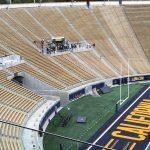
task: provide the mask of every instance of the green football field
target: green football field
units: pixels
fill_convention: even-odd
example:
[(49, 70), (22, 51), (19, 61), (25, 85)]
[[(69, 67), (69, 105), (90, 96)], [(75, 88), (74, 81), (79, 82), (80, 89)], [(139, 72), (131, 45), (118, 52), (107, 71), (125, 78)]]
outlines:
[[(119, 87), (113, 87), (111, 93), (104, 94), (99, 97), (96, 97), (88, 95), (81, 98), (72, 102), (62, 109), (60, 112), (61, 115), (64, 116), (71, 112), (73, 116), (65, 128), (60, 125), (60, 118), (59, 116), (55, 116), (50, 123), (47, 128), (46, 131), (59, 134), (62, 135), (86, 141), (115, 113), (116, 107), (116, 103), (119, 99), (120, 95), (119, 94)], [(63, 150), (75, 150), (82, 144), (59, 138), (57, 138), (53, 136), (44, 135), (43, 143), (44, 149), (45, 150), (59, 150), (61, 146), (62, 148), (63, 146)], [(143, 84), (136, 84), (134, 85), (130, 85), (130, 98), (134, 95), (141, 89), (142, 85)], [(76, 122), (77, 116), (86, 116), (88, 121), (84, 124), (77, 124)], [(127, 97), (127, 86), (122, 86), (122, 97), (125, 98)], [(67, 109), (70, 108), (70, 110)]]

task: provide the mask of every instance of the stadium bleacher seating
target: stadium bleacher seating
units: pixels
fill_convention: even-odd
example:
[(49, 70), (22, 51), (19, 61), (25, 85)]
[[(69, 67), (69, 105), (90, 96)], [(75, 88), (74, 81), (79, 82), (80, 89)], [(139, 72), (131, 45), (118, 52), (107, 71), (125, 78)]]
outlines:
[(9, 54), (0, 47), (0, 57), (2, 57), (7, 55)]
[(75, 64), (70, 60), (67, 59), (66, 56), (67, 55), (68, 58), (69, 56), (69, 54), (68, 54), (64, 55), (66, 54), (63, 55), (60, 55), (52, 57), (52, 59), (53, 59), (58, 62), (62, 64), (65, 68), (67, 68), (72, 71), (78, 76), (84, 80), (87, 81), (85, 80), (89, 80), (95, 78), (95, 76), (93, 76), (90, 72), (85, 70), (85, 68), (83, 68), (80, 64), (80, 66)]
[[(105, 33), (105, 27), (101, 26), (100, 21), (95, 20), (100, 17), (98, 17), (95, 19), (96, 14), (93, 14), (96, 8), (93, 9), (93, 12), (83, 8), (74, 8), (74, 10), (73, 10), (69, 8), (67, 9), (63, 9), (62, 11), (66, 17), (70, 20), (75, 27), (85, 40), (89, 41), (90, 42), (95, 43), (96, 47), (96, 49), (99, 55), (106, 58), (112, 64), (118, 69), (120, 68), (120, 60), (119, 56), (113, 48), (109, 41), (108, 40), (109, 36)], [(78, 13), (81, 11), (83, 13)], [(84, 31), (83, 29), (82, 27), (84, 27)], [(124, 73), (127, 74), (127, 72)], [(115, 61), (116, 60), (118, 61)], [(127, 66), (126, 67), (127, 69)]]
[[(18, 34), (14, 32), (9, 28), (6, 27), (4, 23), (1, 22), (0, 25), (3, 27), (2, 32), (6, 32), (6, 33), (5, 36), (1, 35), (0, 38), (3, 42), (8, 42), (7, 45), (10, 48), (14, 50), (14, 52), (24, 57), (25, 57), (25, 59), (31, 63), (32, 63), (37, 67), (42, 70), (50, 76), (51, 76), (59, 81), (60, 81), (67, 85), (72, 85), (80, 82), (78, 79), (72, 76), (62, 68), (57, 65), (51, 61), (52, 60), (45, 57), (41, 54), (35, 49), (31, 45), (30, 43), (24, 43), (22, 38)], [(5, 30), (6, 28), (6, 31)]]
[[(114, 37), (119, 44), (121, 49), (123, 53), (127, 58), (131, 58), (130, 61), (131, 65), (135, 68), (138, 73), (150, 72), (149, 71), (150, 67), (148, 61), (147, 63), (147, 58), (144, 53), (140, 46), (140, 45), (136, 38), (128, 21), (122, 7), (113, 6), (110, 6), (106, 7), (102, 7), (101, 10), (104, 13), (101, 13), (104, 19), (111, 31)], [(143, 63), (141, 63), (142, 61)], [(143, 65), (144, 64), (144, 67)]]
[[(0, 123), (1, 131), (1, 149), (3, 150), (7, 150), (5, 149), (12, 150), (10, 149), (16, 150), (14, 149), (20, 150), (22, 149), (21, 140), (22, 139), (19, 139), (21, 131), (21, 129), (16, 127), (13, 127), (13, 126), (2, 123)], [(0, 119), (6, 121), (18, 124), (20, 125), (24, 123), (23, 122), (26, 116), (26, 113), (11, 107), (4, 105), (0, 103)]]
[[(112, 78), (119, 77), (121, 63), (123, 67), (122, 74), (125, 77), (128, 73), (128, 60), (130, 60), (130, 75), (139, 74), (145, 74), (150, 72), (150, 56), (149, 49), (150, 45), (149, 38), (150, 29), (148, 24), (150, 11), (149, 10), (150, 6), (131, 6), (109, 6), (93, 7), (91, 10), (81, 6), (75, 7), (52, 7), (4, 9), (0, 9), (0, 57), (14, 53), (24, 58), (26, 62), (0, 71), (0, 119), (6, 121), (18, 124), (23, 125), (28, 114), (36, 107), (39, 102), (43, 100), (43, 97), (22, 86), (7, 79), (7, 73), (25, 72), (50, 86), (60, 90), (72, 88), (74, 86), (90, 82), (94, 80), (102, 80)], [(39, 41), (42, 39), (49, 40), (53, 37), (57, 37), (59, 36), (63, 36), (67, 39), (74, 42), (87, 41), (88, 43), (95, 44), (94, 50), (88, 51), (82, 51), (52, 56), (48, 56), (41, 53), (41, 49), (37, 47), (34, 43), (35, 40)], [(21, 129), (6, 124), (0, 123), (1, 133), (0, 137), (2, 150), (22, 150), (22, 142), (20, 137)]]
[(141, 46), (142, 44), (143, 49), (149, 60), (150, 60), (150, 55), (149, 50), (150, 44), (149, 39), (150, 41), (150, 27), (148, 23), (149, 22), (150, 14), (150, 6), (148, 5), (135, 5), (131, 6), (129, 5), (124, 7), (126, 14), (137, 37), (140, 42)]
[(35, 101), (26, 99), (21, 96), (15, 94), (11, 92), (0, 87), (0, 91), (1, 97), (0, 101), (1, 103), (17, 109), (25, 112), (29, 112), (35, 105), (36, 103)]
[(44, 99), (42, 97), (34, 93), (27, 89), (22, 86), (20, 86), (20, 85), (15, 83), (12, 81), (6, 79), (6, 76), (2, 76), (1, 72), (3, 71), (0, 71), (0, 78), (1, 76), (0, 80), (1, 86), (2, 86), (14, 92), (16, 92), (21, 95), (25, 96), (32, 99), (36, 101), (39, 100), (37, 101)]
[(23, 149), (21, 140), (17, 138), (12, 138), (8, 137), (10, 138), (6, 137), (1, 137), (2, 141), (1, 146), (2, 144), (2, 150), (7, 150), (5, 149), (10, 150), (17, 150), (15, 149), (19, 150), (22, 150)]
[(35, 77), (40, 80), (51, 86), (55, 87), (59, 89), (61, 89), (65, 87), (60, 83), (57, 81), (56, 82), (46, 74), (44, 72), (40, 72), (34, 68), (25, 63), (23, 64), (19, 64), (21, 65), (14, 66), (10, 68), (8, 68), (8, 70), (15, 73), (15, 72), (19, 72), (23, 71), (29, 74), (34, 77)]
[(95, 68), (96, 72), (97, 71), (105, 77), (108, 78), (115, 77), (116, 75), (105, 65), (102, 61), (98, 61), (101, 59), (97, 57), (94, 53), (90, 52), (85, 52), (79, 53), (81, 52), (75, 54), (80, 57), (84, 62), (87, 62), (87, 64), (94, 68)]
[[(88, 71), (86, 77), (81, 76), (81, 73), (79, 73), (79, 68), (75, 73), (80, 78), (77, 78), (67, 71), (60, 66), (59, 66), (52, 61), (55, 57), (53, 59), (42, 56), (39, 52), (40, 50), (32, 44), (34, 40), (38, 40), (43, 38), (50, 39), (50, 35), (57, 36), (65, 36), (68, 40), (78, 41), (85, 40), (96, 44), (96, 49), (99, 55), (103, 57), (110, 63), (120, 72), (120, 61), (123, 66), (123, 74), (127, 76), (127, 64), (121, 60), (119, 54), (115, 51), (113, 47), (110, 43), (108, 39), (113, 38), (117, 46), (121, 48), (121, 52), (126, 59), (132, 55), (130, 54), (134, 54), (134, 60), (130, 60), (131, 65), (137, 73), (144, 73), (149, 71), (149, 64), (147, 63), (147, 59), (140, 49), (140, 48), (136, 40), (134, 40), (134, 34), (127, 38), (126, 34), (130, 32), (130, 27), (125, 15), (123, 12), (122, 8), (109, 6), (99, 8), (95, 7), (94, 9), (90, 11), (81, 7), (71, 8), (45, 8), (37, 9), (39, 8), (30, 9), (30, 8), (10, 10), (11, 11), (3, 10), (1, 13), (2, 17), (1, 22), (1, 26), (4, 26), (3, 31), (4, 34), (1, 35), (2, 40), (16, 53), (24, 57), (27, 61), (31, 63), (48, 75), (62, 83), (66, 86), (70, 86), (79, 83), (83, 80), (90, 80), (92, 77)], [(113, 76), (114, 78), (115, 74), (111, 75), (108, 67), (100, 60), (98, 60), (98, 55), (97, 58), (98, 62), (101, 63), (102, 68), (106, 68), (104, 72), (102, 69), (101, 73), (105, 78)], [(67, 61), (69, 65), (62, 66), (68, 70), (76, 68), (70, 67), (71, 62)], [(92, 57), (94, 55), (90, 56), (92, 60), (96, 58), (96, 56)], [(118, 23), (118, 29), (113, 27)], [(110, 18), (114, 18), (112, 22), (109, 22)], [(48, 14), (52, 14), (46, 19), (45, 19)], [(144, 66), (139, 63), (143, 61)], [(95, 19), (100, 17), (98, 16), (102, 16), (101, 19)], [(83, 61), (82, 55), (81, 53), (80, 57)], [(52, 68), (50, 73), (48, 68)], [(129, 74), (133, 74), (132, 69)], [(17, 30), (16, 33), (11, 29)], [(31, 22), (30, 27), (28, 22)], [(82, 26), (85, 26), (83, 31)], [(25, 18), (23, 20), (22, 14)], [(69, 24), (70, 22), (73, 26), (73, 27)], [(104, 20), (103, 24), (100, 23)], [(12, 35), (13, 39), (9, 36)], [(140, 55), (140, 61), (138, 59)], [(65, 63), (65, 59), (63, 59), (64, 63)], [(58, 64), (61, 64), (60, 60)], [(9, 34), (8, 36), (5, 31)], [(117, 16), (120, 15), (120, 17)], [(101, 70), (101, 68), (98, 69)]]
[[(71, 40), (78, 42), (76, 41), (80, 41), (80, 38), (70, 26), (63, 17), (57, 10), (58, 9), (53, 8), (49, 9), (50, 8), (42, 8), (39, 10), (35, 8), (36, 9), (26, 9), (30, 14), (38, 20), (38, 22), (39, 22), (47, 29), (50, 34), (51, 32), (51, 35), (56, 36), (62, 36), (62, 35), (68, 39)], [(44, 18), (47, 16), (50, 16), (48, 17), (47, 18), (47, 19)], [(54, 15), (49, 15), (49, 14), (53, 14)], [(42, 16), (46, 16), (44, 17)]]
[[(18, 84), (13, 82), (7, 79), (8, 72), (5, 71), (7, 70), (0, 70), (0, 95), (1, 93), (0, 102), (0, 118), (1, 120), (17, 124), (19, 125), (23, 125), (30, 111), (35, 107), (37, 103), (42, 101), (43, 99), (44, 98)], [(22, 150), (21, 133), (22, 129), (8, 124), (2, 123), (0, 123), (1, 133), (1, 149), (4, 150), (8, 149), (9, 150)]]

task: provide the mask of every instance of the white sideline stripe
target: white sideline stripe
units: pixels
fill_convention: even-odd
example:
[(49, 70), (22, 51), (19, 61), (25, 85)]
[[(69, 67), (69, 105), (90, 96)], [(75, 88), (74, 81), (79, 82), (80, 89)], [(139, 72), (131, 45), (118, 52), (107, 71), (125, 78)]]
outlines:
[[(119, 116), (118, 117), (105, 131), (98, 137), (99, 138), (95, 140), (92, 144), (96, 144), (99, 140), (101, 137), (102, 139), (102, 135), (103, 137), (106, 133), (117, 121), (129, 110), (139, 99), (140, 98), (150, 89), (150, 85), (136, 100), (126, 109), (123, 113)], [(87, 150), (90, 150), (92, 146), (91, 145), (88, 149), (87, 147)]]
[(145, 150), (149, 150), (148, 149), (150, 145), (150, 141), (149, 143), (145, 149)]

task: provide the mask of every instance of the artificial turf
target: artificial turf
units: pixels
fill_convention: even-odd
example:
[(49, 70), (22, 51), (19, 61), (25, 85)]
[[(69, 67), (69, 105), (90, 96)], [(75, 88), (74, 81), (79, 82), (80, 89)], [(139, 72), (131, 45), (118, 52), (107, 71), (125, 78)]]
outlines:
[[(64, 116), (68, 114), (70, 111), (73, 115), (73, 116), (65, 128), (60, 125), (60, 118), (59, 116), (55, 116), (50, 123), (47, 128), (46, 131), (59, 134), (62, 135), (86, 141), (115, 113), (116, 103), (119, 99), (119, 87), (113, 87), (111, 93), (104, 94), (99, 97), (95, 97), (90, 95), (86, 96), (83, 97), (70, 103), (60, 111), (60, 114)], [(82, 144), (60, 138), (52, 136), (44, 135), (43, 144), (44, 150), (59, 150), (61, 146), (62, 148), (63, 146), (63, 150), (75, 150)], [(141, 88), (141, 84), (135, 84), (130, 86), (130, 97), (131, 97), (137, 93)], [(80, 124), (76, 123), (77, 116), (86, 116), (88, 121), (84, 124)], [(122, 86), (122, 98), (126, 98), (127, 96), (127, 86)], [(70, 107), (70, 110), (66, 109)]]

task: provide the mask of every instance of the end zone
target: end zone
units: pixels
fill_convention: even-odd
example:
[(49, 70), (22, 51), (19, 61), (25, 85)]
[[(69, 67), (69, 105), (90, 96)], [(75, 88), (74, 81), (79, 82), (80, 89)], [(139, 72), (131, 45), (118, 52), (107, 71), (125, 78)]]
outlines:
[[(131, 98), (127, 104), (119, 111), (118, 115), (115, 114), (110, 120), (106, 126), (102, 127), (102, 131), (101, 129), (97, 131), (95, 135), (89, 140), (91, 143), (103, 146), (106, 148), (112, 148), (118, 150), (133, 150), (131, 149), (138, 150), (142, 150), (146, 149), (150, 141), (149, 142), (150, 136), (150, 86), (145, 88), (140, 92), (138, 93), (138, 97), (136, 94), (136, 98)], [(90, 146), (85, 149), (89, 150), (94, 149)]]

